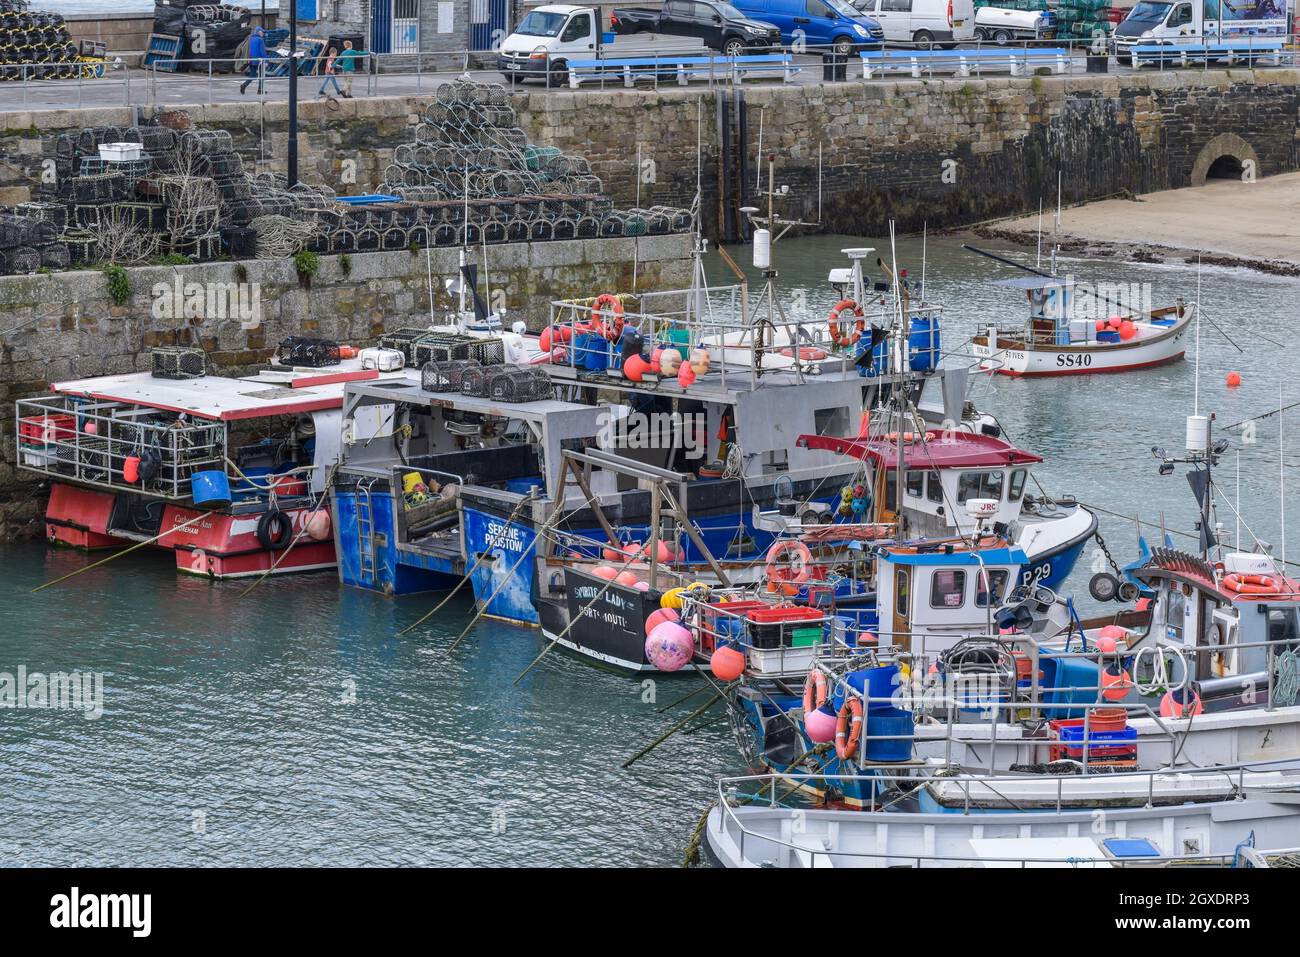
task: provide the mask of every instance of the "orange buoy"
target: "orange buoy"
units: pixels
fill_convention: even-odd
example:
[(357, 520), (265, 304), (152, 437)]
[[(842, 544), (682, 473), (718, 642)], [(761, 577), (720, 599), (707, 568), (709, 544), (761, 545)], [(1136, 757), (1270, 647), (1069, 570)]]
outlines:
[(634, 586), (639, 580), (635, 574), (628, 569), (617, 574), (614, 581), (627, 586)]
[(726, 645), (721, 645), (713, 653), (710, 659), (710, 668), (715, 677), (722, 681), (729, 682), (737, 679), (743, 674), (747, 659), (744, 653), (737, 649)]
[(1240, 373), (1236, 371), (1230, 371), (1226, 377), (1226, 385), (1230, 388), (1238, 388), (1242, 383), (1242, 378)]
[(592, 569), (591, 573), (596, 577), (608, 580), (614, 580), (618, 574), (618, 569), (608, 565), (599, 565)]
[(642, 382), (645, 373), (652, 371), (653, 367), (640, 353), (634, 353), (623, 363), (623, 375), (632, 382)]

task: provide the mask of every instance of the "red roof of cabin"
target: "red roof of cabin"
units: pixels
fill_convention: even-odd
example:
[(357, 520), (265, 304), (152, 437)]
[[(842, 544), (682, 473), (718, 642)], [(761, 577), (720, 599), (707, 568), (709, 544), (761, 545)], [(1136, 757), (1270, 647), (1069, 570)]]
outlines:
[[(905, 470), (918, 470), (972, 468), (991, 468), (1042, 462), (1040, 457), (1018, 449), (1002, 439), (987, 435), (956, 431), (942, 432), (932, 431), (924, 434), (924, 438), (905, 441), (903, 446)], [(890, 470), (896, 468), (898, 458), (897, 437), (882, 435), (847, 439), (805, 434), (798, 437), (797, 444), (802, 448), (826, 450), (848, 455)]]

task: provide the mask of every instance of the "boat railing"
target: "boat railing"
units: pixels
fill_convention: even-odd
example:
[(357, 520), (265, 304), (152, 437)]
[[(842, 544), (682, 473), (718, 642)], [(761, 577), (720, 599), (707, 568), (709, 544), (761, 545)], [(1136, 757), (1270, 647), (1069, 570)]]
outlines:
[[(807, 805), (787, 805), (785, 799), (812, 791), (825, 793), (842, 792), (844, 783), (861, 783), (855, 776), (816, 774), (765, 774), (719, 778), (717, 785), (717, 806), (728, 830), (735, 836), (742, 862), (746, 860), (746, 842), (783, 849), (792, 859), (805, 859), (808, 867), (817, 867), (816, 858), (858, 861), (893, 866), (910, 861), (916, 865), (948, 866), (1004, 864), (1025, 867), (1052, 864), (1077, 866), (1103, 862), (1114, 867), (1147, 867), (1177, 865), (1229, 866), (1236, 861), (1236, 852), (1221, 854), (1166, 855), (1135, 858), (1112, 858), (1103, 856), (1099, 847), (1096, 859), (1061, 858), (968, 856), (933, 853), (921, 855), (903, 852), (820, 849), (750, 828), (736, 812), (738, 807), (766, 804), (769, 809), (785, 808), (793, 812), (815, 810)], [(1246, 774), (1295, 770), (1295, 761), (1225, 766), (1190, 771), (1164, 769), (1108, 775), (1107, 780), (1145, 778), (1150, 808), (1158, 778), (1176, 775), (1181, 780), (1201, 778), (1225, 778), (1233, 790), (1232, 798), (1240, 800), (1245, 796)], [(932, 783), (961, 786), (966, 798), (962, 815), (972, 815), (971, 789), (979, 787), (990, 793), (991, 781), (1009, 781), (980, 774), (946, 774), (941, 777), (918, 778), (915, 774), (892, 774), (880, 770), (873, 773), (873, 782), (910, 794)], [(1067, 806), (1062, 796), (1066, 782), (1078, 782), (1078, 775), (1033, 775), (1033, 780), (1056, 782), (1055, 814), (1090, 809)], [(862, 810), (888, 812), (902, 797), (891, 797), (887, 805), (877, 799), (882, 790), (872, 787), (870, 804)], [(1262, 857), (1295, 854), (1295, 848), (1260, 849)]]
[[(191, 500), (191, 477), (195, 472), (227, 470), (227, 427), (221, 422), (198, 420), (184, 421), (157, 409), (121, 402), (66, 395), (54, 395), (15, 401), (18, 466), (56, 479), (179, 502)], [(127, 459), (157, 458), (157, 472), (146, 481), (127, 481)]]
[[(709, 368), (721, 389), (756, 388), (760, 375), (789, 371), (792, 383), (802, 383), (811, 366), (800, 360), (798, 354), (792, 352), (789, 363), (764, 367), (763, 357), (787, 348), (819, 347), (828, 354), (816, 362), (817, 371), (849, 371), (853, 366), (854, 356), (833, 354), (829, 341), (809, 340), (808, 327), (816, 325), (805, 318), (786, 318), (783, 313), (771, 318), (746, 315), (741, 304), (743, 288), (737, 285), (703, 290), (675, 290), (638, 294), (639, 310), (622, 310), (622, 323), (635, 327), (646, 343), (680, 347), (687, 362), (692, 350), (703, 345), (717, 354), (717, 362)], [(561, 300), (550, 303), (550, 324), (594, 329), (614, 316), (610, 305)], [(593, 340), (578, 340), (581, 333), (576, 331), (562, 361), (552, 360), (551, 369), (564, 368), (576, 376), (590, 366), (585, 365), (588, 350), (609, 348)], [(826, 367), (826, 358), (839, 359), (839, 370)]]

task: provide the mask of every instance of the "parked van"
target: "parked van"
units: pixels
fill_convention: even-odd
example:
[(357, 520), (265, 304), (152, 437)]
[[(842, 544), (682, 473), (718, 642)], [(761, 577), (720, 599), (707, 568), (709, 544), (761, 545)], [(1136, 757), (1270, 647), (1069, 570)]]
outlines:
[(847, 0), (733, 0), (733, 5), (748, 17), (774, 24), (780, 29), (784, 43), (797, 46), (801, 43), (809, 48), (834, 47), (836, 53), (847, 55), (855, 50), (878, 49), (883, 45), (884, 34), (878, 22), (859, 11)]
[(887, 42), (925, 44), (935, 44), (951, 49), (961, 42), (967, 42), (975, 39), (975, 12), (973, 0), (854, 0), (855, 8), (879, 22)]

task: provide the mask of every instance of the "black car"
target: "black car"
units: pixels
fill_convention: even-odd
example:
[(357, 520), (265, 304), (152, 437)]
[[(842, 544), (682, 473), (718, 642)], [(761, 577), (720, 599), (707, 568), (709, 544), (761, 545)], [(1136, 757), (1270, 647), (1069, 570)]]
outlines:
[(611, 22), (615, 32), (621, 34), (648, 32), (698, 38), (708, 47), (729, 56), (736, 56), (755, 51), (766, 51), (781, 46), (780, 30), (773, 24), (748, 18), (731, 4), (720, 0), (666, 0), (661, 10), (641, 8), (615, 8), (612, 13)]

